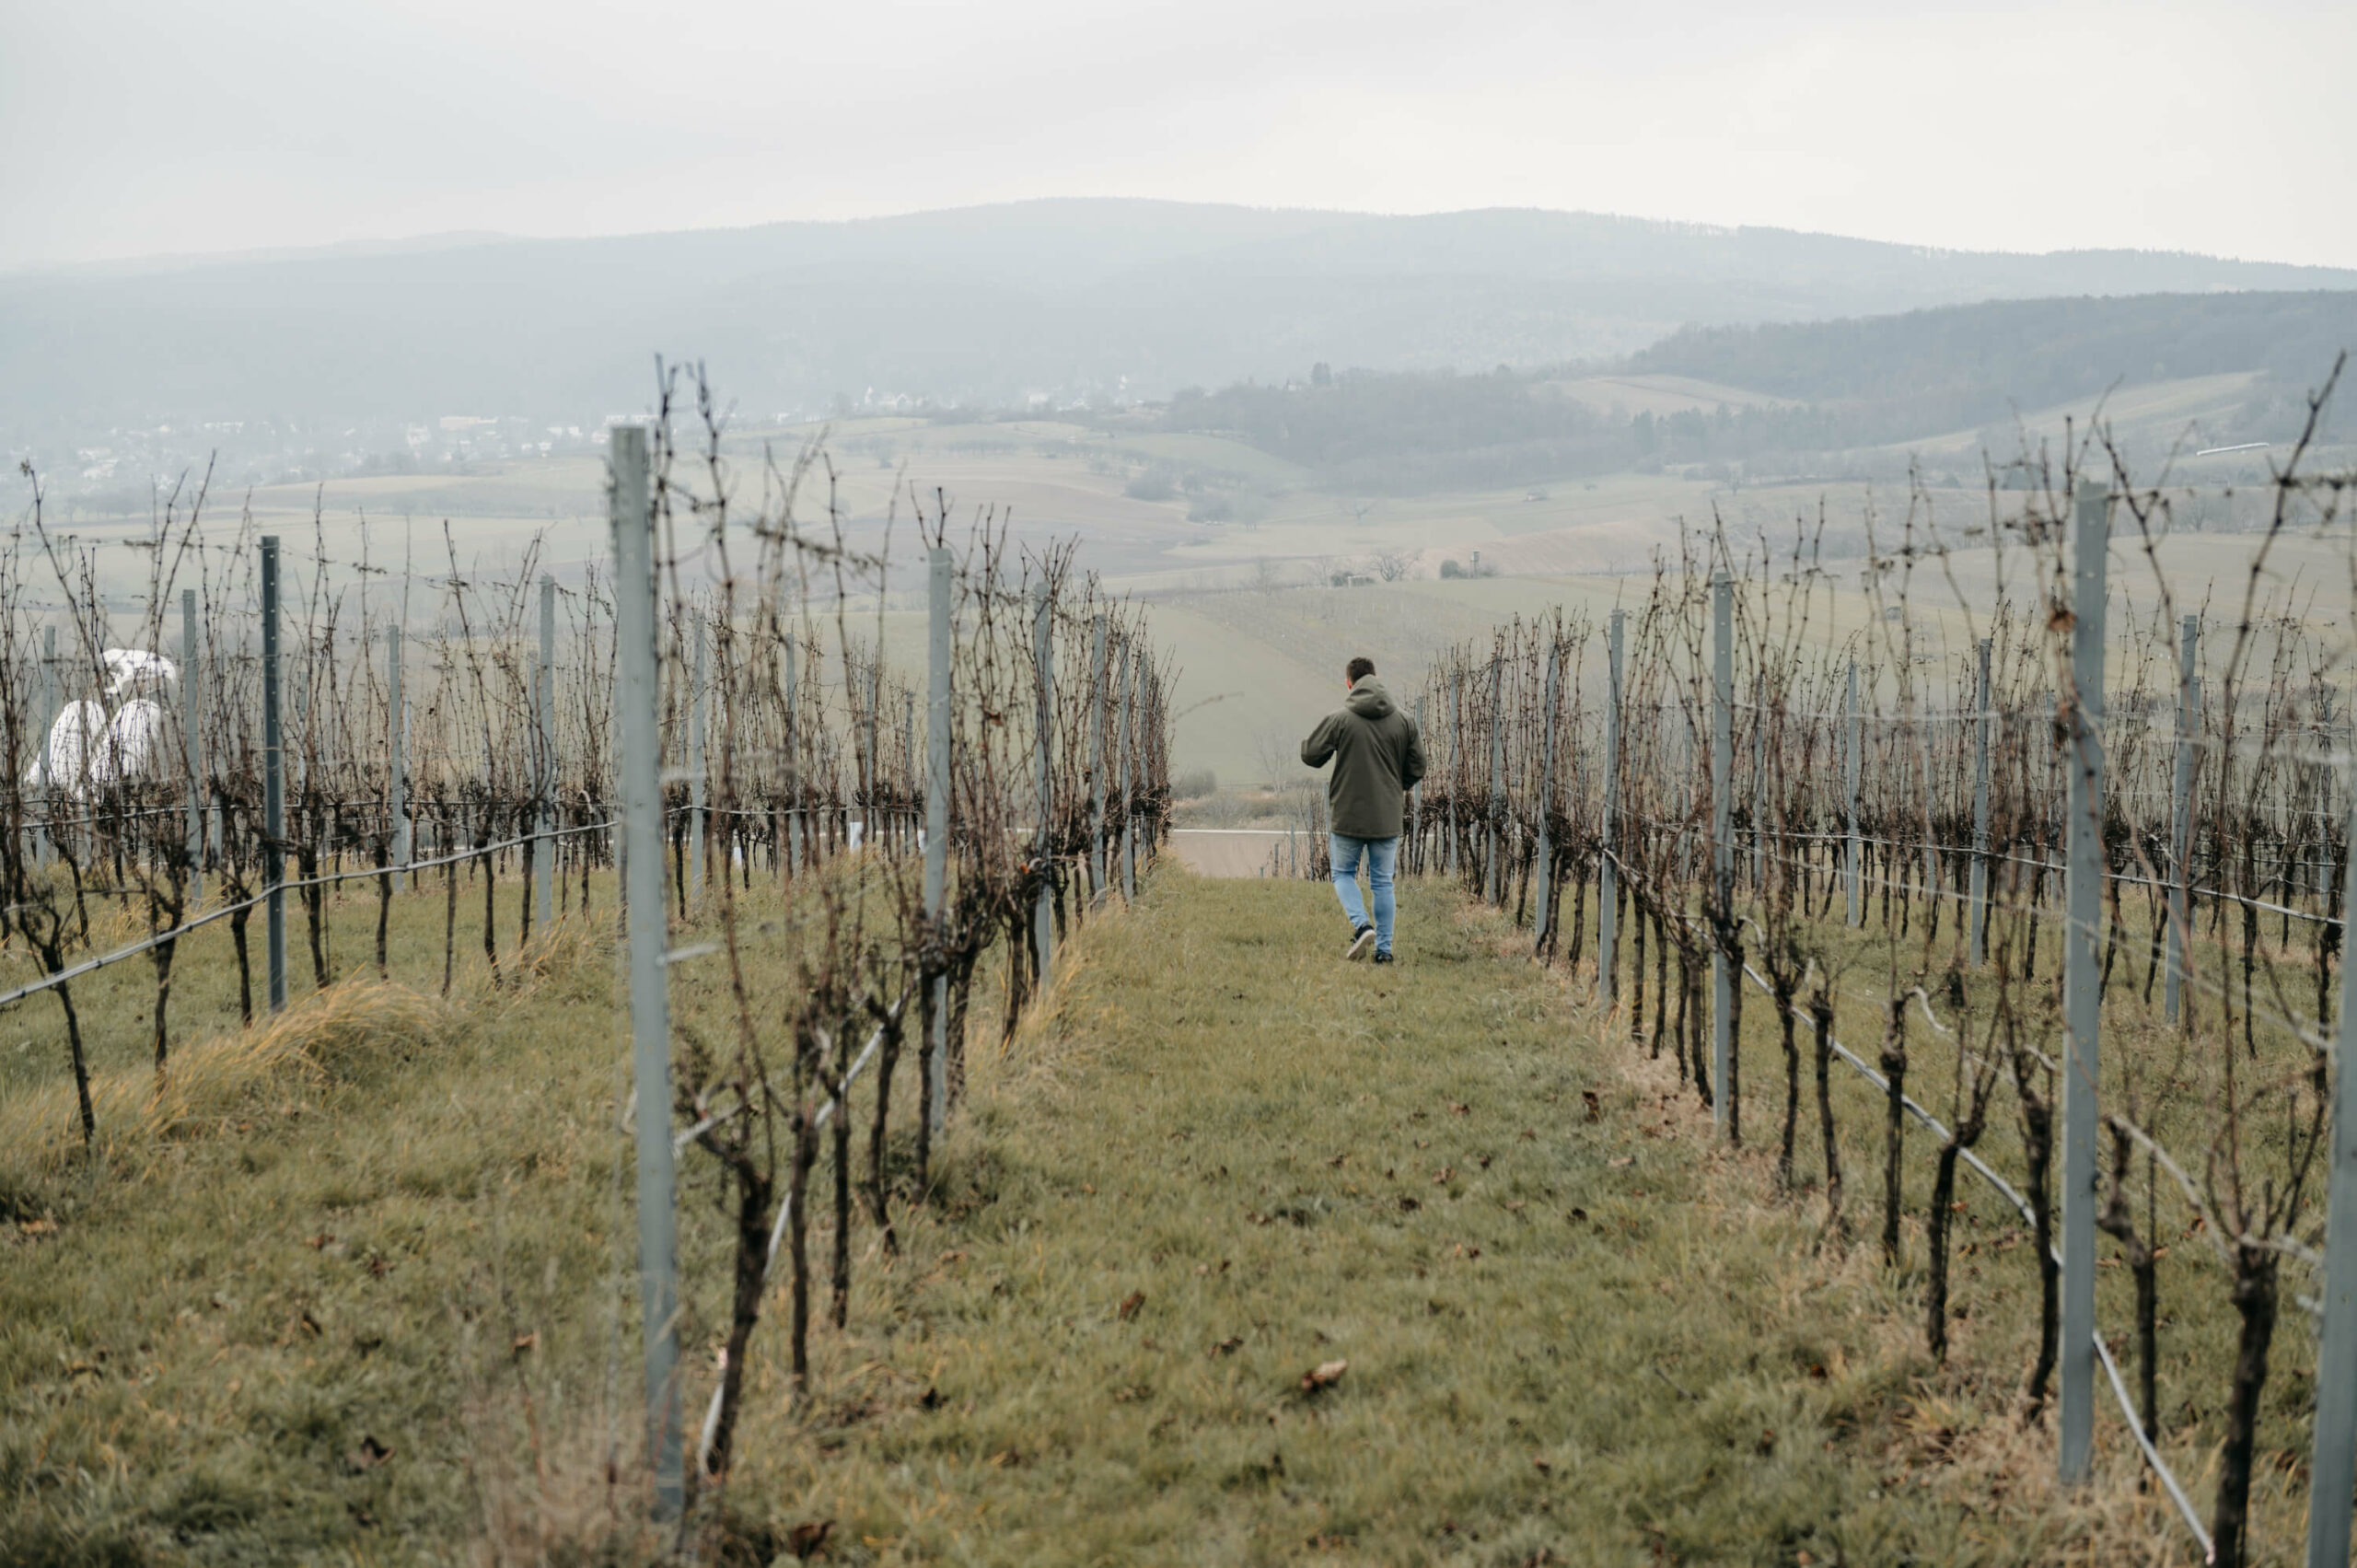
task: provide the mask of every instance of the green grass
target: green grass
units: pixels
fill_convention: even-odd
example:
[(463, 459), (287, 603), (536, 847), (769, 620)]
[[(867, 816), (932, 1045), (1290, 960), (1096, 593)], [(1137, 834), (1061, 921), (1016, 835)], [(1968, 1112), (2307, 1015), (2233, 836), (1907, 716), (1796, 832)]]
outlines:
[[(2000, 1434), (1978, 1466), (1942, 1466), (1944, 1406), (1918, 1402), (1924, 1365), (1875, 1272), (1812, 1254), (1806, 1216), (1762, 1201), (1756, 1169), (1708, 1157), (1687, 1115), (1600, 1052), (1556, 980), (1497, 951), (1499, 926), (1458, 913), (1439, 886), (1410, 890), (1397, 970), (1340, 962), (1341, 923), (1322, 887), (1163, 877), (1138, 914), (1096, 933), (1053, 1016), (981, 1093), (963, 1128), (942, 1230), (912, 1246), (913, 1274), (842, 1360), (875, 1367), (884, 1407), (753, 1445), (736, 1496), (793, 1520), (833, 1519), (883, 1562), (1069, 1562), (1339, 1561), (1399, 1562), (1933, 1561), (2045, 1562), (2160, 1534), (2116, 1482), (2072, 1505), (2043, 1486), (2034, 1450)], [(1302, 1375), (1332, 1359), (1351, 1365), (1331, 1389), (1304, 1395)]]
[[(2117, 1562), (2170, 1539), (2118, 1462), (2078, 1500), (2045, 1485), (2045, 1438), (1998, 1424), (1964, 1439), (1953, 1393), (1921, 1357), (1909, 1298), (1856, 1254), (1814, 1254), (1807, 1205), (1776, 1201), (1754, 1158), (1713, 1154), (1691, 1104), (1620, 1044), (1604, 1048), (1564, 981), (1510, 955), (1511, 934), (1434, 883), (1408, 887), (1397, 969), (1342, 964), (1331, 893), (1315, 884), (1207, 882), (1163, 872), (1134, 912), (1088, 924), (1066, 947), (1073, 970), (1004, 1059), (983, 1047), (929, 1208), (905, 1217), (900, 1257), (885, 1258), (862, 1225), (849, 1332), (815, 1330), (813, 1398), (789, 1403), (780, 1292), (756, 1340), (737, 1473), (707, 1523), (713, 1561), (769, 1562), (795, 1526), (830, 1521), (834, 1562)], [(454, 1005), (339, 992), (284, 1025), (283, 1070), (237, 1081), (233, 1107), (45, 1181), (0, 1247), (0, 1560), (99, 1562), (576, 1561), (593, 1545), (632, 1556), (628, 1488), (608, 1490), (606, 1455), (630, 1456), (636, 1352), (611, 957), (602, 918), (542, 950), (522, 988), (465, 977)], [(711, 1169), (689, 1158), (680, 1209), (691, 1410), (700, 1410), (724, 1324), (727, 1233)], [(681, 1020), (701, 1028), (726, 1005), (716, 965), (674, 970)], [(754, 979), (763, 1018), (791, 1005), (789, 967), (763, 962)], [(1305, 1372), (1347, 1360), (1332, 1387), (1305, 1393)]]

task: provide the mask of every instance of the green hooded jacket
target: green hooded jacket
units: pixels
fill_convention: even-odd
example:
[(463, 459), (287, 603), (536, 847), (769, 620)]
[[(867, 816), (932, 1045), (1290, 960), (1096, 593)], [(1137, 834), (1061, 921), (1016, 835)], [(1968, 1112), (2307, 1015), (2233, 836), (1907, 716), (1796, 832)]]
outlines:
[(1324, 719), (1301, 747), (1302, 762), (1314, 769), (1334, 761), (1328, 788), (1332, 833), (1376, 841), (1395, 838), (1402, 833), (1405, 793), (1424, 776), (1425, 759), (1415, 722), (1401, 712), (1383, 685), (1371, 674), (1353, 683), (1344, 707)]

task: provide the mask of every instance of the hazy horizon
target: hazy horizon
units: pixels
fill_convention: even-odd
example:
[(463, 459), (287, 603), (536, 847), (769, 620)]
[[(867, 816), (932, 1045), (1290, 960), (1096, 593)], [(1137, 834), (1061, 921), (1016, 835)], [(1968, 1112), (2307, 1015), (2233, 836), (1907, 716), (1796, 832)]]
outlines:
[(1116, 26), (1070, 0), (1023, 0), (948, 9), (893, 3), (826, 13), (709, 9), (649, 26), (633, 7), (425, 0), (391, 14), (242, 0), (167, 10), (105, 1), (20, 11), (0, 62), (0, 200), (20, 220), (0, 237), (0, 267), (310, 247), (478, 230), (552, 238), (849, 219), (1114, 191), (1126, 197), (1384, 215), (1525, 206), (2023, 253), (2113, 248), (2357, 265), (2357, 215), (2331, 198), (2357, 173), (2357, 143), (2339, 127), (2338, 66), (2357, 44), (2357, 12), (2316, 5), (2140, 6), (2131, 17), (2091, 4), (1908, 14), (1842, 0), (1764, 12), (1718, 2), (1670, 15), (1506, 0), (1471, 9), (1225, 1), (1132, 7)]
[(1899, 237), (1801, 228), (1772, 223), (1723, 223), (1702, 218), (1510, 203), (1477, 207), (1432, 207), (1400, 210), (1189, 199), (1102, 192), (944, 204), (837, 217), (784, 216), (684, 226), (548, 233), (484, 229), (460, 229), (364, 235), (315, 243), (128, 253), (72, 260), (0, 261), (0, 277), (41, 273), (157, 269), (216, 263), (405, 255), (479, 246), (660, 238), (683, 235), (741, 233), (797, 226), (837, 228), (1058, 204), (1129, 204), (1334, 218), (1434, 218), (1513, 213), (1628, 222), (1697, 235), (1755, 233), (1895, 245), (1924, 254), (2039, 258), (2109, 252), (2299, 267), (2357, 267), (2357, 260), (2347, 263), (2298, 261), (2282, 257), (2183, 247), (2079, 245), (2036, 249), (1927, 244)]

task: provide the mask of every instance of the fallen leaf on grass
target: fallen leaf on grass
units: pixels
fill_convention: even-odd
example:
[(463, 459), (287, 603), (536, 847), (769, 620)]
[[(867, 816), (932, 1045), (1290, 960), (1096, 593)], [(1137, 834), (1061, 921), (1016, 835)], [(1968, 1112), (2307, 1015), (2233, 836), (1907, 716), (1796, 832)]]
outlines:
[(1209, 1355), (1215, 1357), (1231, 1354), (1240, 1348), (1245, 1342), (1240, 1336), (1234, 1336), (1210, 1346)]
[(1433, 1176), (1433, 1185), (1444, 1185), (1453, 1179), (1454, 1175), (1453, 1167), (1445, 1166)]
[(1346, 1359), (1338, 1359), (1323, 1363), (1302, 1376), (1299, 1386), (1304, 1393), (1314, 1393), (1336, 1384), (1348, 1369), (1349, 1364)]
[(1526, 1129), (1519, 1133), (1519, 1138), (1524, 1141), (1536, 1141), (1537, 1135), (1535, 1130)]
[(1123, 1299), (1117, 1307), (1117, 1318), (1122, 1321), (1130, 1321), (1135, 1318), (1144, 1303), (1146, 1295), (1141, 1291), (1135, 1291)]
[(359, 1473), (384, 1464), (393, 1457), (394, 1451), (391, 1447), (381, 1444), (371, 1435), (364, 1435), (359, 1447), (344, 1456), (344, 1466), (352, 1473)]
[(1543, 1455), (1532, 1455), (1531, 1463), (1534, 1469), (1543, 1474), (1550, 1473), (1552, 1468), (1550, 1463)]
[(1572, 1223), (1578, 1224), (1583, 1224), (1586, 1222), (1589, 1216), (1584, 1207), (1574, 1207), (1570, 1211), (1569, 1217)]
[(833, 1518), (795, 1525), (789, 1533), (787, 1545), (796, 1559), (806, 1561), (823, 1552), (834, 1525)]
[(1450, 1102), (1449, 1109), (1452, 1114), (1461, 1116), (1469, 1115), (1469, 1107), (1464, 1103)]
[(1610, 1168), (1625, 1168), (1634, 1164), (1634, 1156), (1615, 1157), (1607, 1163)]
[(307, 1240), (305, 1244), (315, 1250), (322, 1250), (333, 1241), (334, 1237), (328, 1233), (322, 1232)]
[(1582, 1090), (1582, 1096), (1585, 1107), (1585, 1120), (1591, 1123), (1600, 1120), (1601, 1108), (1598, 1095), (1594, 1090)]
[(1403, 1212), (1412, 1213), (1420, 1209), (1421, 1205), (1420, 1201), (1413, 1197), (1403, 1194), (1399, 1199), (1399, 1209)]
[(538, 1344), (537, 1330), (516, 1337), (511, 1347), (513, 1353), (519, 1356), (536, 1348)]

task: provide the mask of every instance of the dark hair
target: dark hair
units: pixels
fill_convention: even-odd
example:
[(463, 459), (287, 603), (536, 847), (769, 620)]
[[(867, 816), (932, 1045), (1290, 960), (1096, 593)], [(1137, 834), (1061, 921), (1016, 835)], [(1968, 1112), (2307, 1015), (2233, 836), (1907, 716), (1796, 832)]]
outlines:
[(1351, 658), (1346, 668), (1346, 679), (1353, 685), (1361, 679), (1374, 675), (1376, 669), (1372, 660), (1363, 656)]

